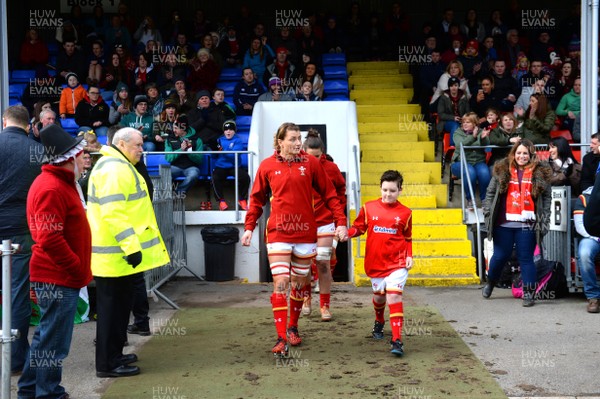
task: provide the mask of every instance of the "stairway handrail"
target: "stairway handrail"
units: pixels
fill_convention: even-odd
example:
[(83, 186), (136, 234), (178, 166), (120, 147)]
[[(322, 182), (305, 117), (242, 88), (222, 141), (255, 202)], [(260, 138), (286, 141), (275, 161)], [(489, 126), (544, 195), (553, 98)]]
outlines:
[[(355, 166), (356, 181), (352, 183), (352, 190), (354, 198), (355, 203), (355, 207), (357, 214), (360, 209), (361, 205), (361, 192), (360, 169), (360, 163), (358, 147), (357, 145), (353, 145), (353, 150)], [(361, 255), (360, 246), (360, 242), (361, 238), (359, 235), (357, 238), (357, 256), (360, 257)]]

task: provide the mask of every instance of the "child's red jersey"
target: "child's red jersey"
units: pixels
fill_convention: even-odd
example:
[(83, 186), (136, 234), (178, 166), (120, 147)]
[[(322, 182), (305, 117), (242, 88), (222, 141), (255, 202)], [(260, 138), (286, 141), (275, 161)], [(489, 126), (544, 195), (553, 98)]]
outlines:
[[(322, 154), (319, 160), (336, 191), (338, 198), (343, 209), (346, 209), (346, 182), (337, 165), (333, 162), (328, 160), (325, 154)], [(333, 214), (327, 207), (318, 192), (314, 189), (314, 202), (316, 223), (318, 227), (327, 225), (333, 222)]]
[(267, 242), (311, 243), (316, 242), (317, 236), (316, 231), (317, 227), (315, 217), (313, 202), (313, 189), (317, 191), (324, 200), (328, 208), (332, 210), (337, 225), (346, 225), (347, 221), (334, 188), (324, 169), (320, 164), (318, 159), (302, 151), (292, 161), (282, 159), (276, 151), (273, 156), (263, 160), (258, 169), (250, 197), (249, 209), (246, 214), (245, 229), (253, 231), (267, 201), (267, 194), (271, 191), (271, 214), (267, 223)]
[(380, 198), (364, 204), (348, 233), (352, 237), (367, 233), (366, 251), (364, 264), (366, 276), (373, 277), (386, 277), (397, 269), (406, 267), (406, 257), (412, 257), (412, 211), (397, 201), (391, 204), (385, 204)]

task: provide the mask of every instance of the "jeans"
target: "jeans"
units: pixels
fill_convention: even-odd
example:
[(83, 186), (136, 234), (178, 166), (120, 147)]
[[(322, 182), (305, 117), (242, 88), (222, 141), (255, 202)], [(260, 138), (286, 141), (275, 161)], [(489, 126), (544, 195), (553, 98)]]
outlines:
[(197, 180), (200, 174), (200, 168), (193, 166), (185, 168), (180, 168), (171, 164), (171, 172), (173, 180), (178, 177), (184, 176), (186, 178), (178, 184), (176, 191), (179, 193), (186, 193)]
[(488, 280), (499, 281), (503, 267), (510, 258), (512, 254), (514, 245), (516, 245), (516, 256), (520, 265), (523, 284), (533, 287), (537, 281), (537, 274), (533, 258), (536, 245), (536, 235), (534, 229), (525, 227), (521, 228), (510, 228), (499, 226), (493, 228), (493, 246), (494, 252), (489, 265), (488, 276)]
[(156, 151), (156, 145), (154, 142), (148, 141), (144, 141), (143, 144), (143, 150), (147, 152), (151, 152)]
[(600, 299), (600, 287), (598, 286), (594, 260), (600, 251), (600, 243), (590, 238), (583, 238), (579, 241), (577, 257), (577, 264), (584, 283), (584, 291), (587, 299), (595, 298)]
[(11, 273), (12, 287), (12, 321), (11, 328), (20, 330), (20, 338), (12, 342), (11, 349), (11, 371), (16, 372), (22, 370), (27, 358), (30, 347), (28, 339), (28, 334), (31, 315), (30, 290), (29, 273), (29, 263), (31, 256), (31, 248), (33, 241), (30, 234), (7, 237), (15, 244), (19, 244), (21, 249), (18, 253), (12, 255), (11, 259), (12, 263)]
[(74, 320), (80, 289), (61, 286), (51, 283), (41, 283), (37, 282), (32, 284), (36, 294), (41, 313), (40, 322), (34, 334), (29, 354), (29, 360), (25, 365), (21, 376), (18, 382), (18, 398), (59, 398), (65, 394), (65, 389), (60, 385), (62, 377), (62, 365), (69, 352), (73, 332)]
[(454, 147), (454, 142), (453, 137), (454, 131), (460, 126), (458, 122), (454, 121), (446, 121), (444, 124), (443, 130), (447, 132), (448, 132), (450, 140), (450, 145)]
[[(490, 170), (489, 169), (485, 162), (480, 162), (473, 165), (467, 163), (466, 174), (468, 174), (474, 193), (476, 189), (475, 180), (478, 181), (480, 198), (482, 201), (485, 199), (487, 188), (491, 180)], [(454, 162), (451, 166), (451, 173), (455, 176), (460, 176), (460, 162)], [(465, 177), (465, 176), (460, 177), (462, 179), (467, 200), (470, 200), (470, 194)]]

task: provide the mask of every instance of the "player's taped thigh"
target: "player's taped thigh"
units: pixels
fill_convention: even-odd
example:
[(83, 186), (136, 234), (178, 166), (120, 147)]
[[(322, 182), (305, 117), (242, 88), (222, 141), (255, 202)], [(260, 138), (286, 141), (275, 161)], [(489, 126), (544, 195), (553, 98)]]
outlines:
[(291, 264), (291, 275), (293, 276), (306, 277), (309, 273), (311, 268), (311, 264), (309, 263), (305, 264), (294, 261), (292, 261)]
[(327, 261), (331, 259), (332, 253), (333, 252), (331, 247), (317, 247), (317, 251), (316, 260), (319, 261)]

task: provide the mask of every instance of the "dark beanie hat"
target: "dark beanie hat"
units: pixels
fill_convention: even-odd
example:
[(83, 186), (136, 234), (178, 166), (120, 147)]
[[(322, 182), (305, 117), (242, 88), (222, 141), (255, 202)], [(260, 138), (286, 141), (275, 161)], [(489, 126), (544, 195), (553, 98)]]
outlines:
[(238, 129), (234, 120), (228, 120), (224, 122), (223, 126), (223, 130), (232, 130), (236, 131)]
[(135, 96), (133, 104), (134, 108), (137, 107), (138, 104), (142, 102), (144, 102), (148, 103), (148, 99), (146, 95), (138, 95), (136, 96)]
[(78, 81), (79, 83), (79, 79), (76, 73), (72, 72), (68, 72), (65, 76), (65, 81), (69, 82), (68, 81), (68, 79), (72, 76), (74, 76)]
[(207, 90), (200, 90), (196, 95), (196, 101), (198, 101), (201, 97), (206, 96), (210, 98), (210, 92)]

